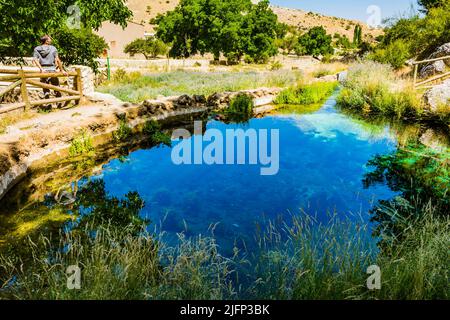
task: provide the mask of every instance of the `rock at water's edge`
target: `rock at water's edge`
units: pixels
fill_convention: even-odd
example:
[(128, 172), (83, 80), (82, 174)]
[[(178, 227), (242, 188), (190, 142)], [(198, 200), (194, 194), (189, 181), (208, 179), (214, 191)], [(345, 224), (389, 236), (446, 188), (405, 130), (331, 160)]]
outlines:
[(438, 107), (445, 105), (449, 107), (450, 109), (450, 79), (448, 79), (441, 84), (434, 87), (430, 89), (426, 92), (424, 96), (425, 100), (430, 107), (431, 111), (435, 112), (436, 110), (437, 112)]

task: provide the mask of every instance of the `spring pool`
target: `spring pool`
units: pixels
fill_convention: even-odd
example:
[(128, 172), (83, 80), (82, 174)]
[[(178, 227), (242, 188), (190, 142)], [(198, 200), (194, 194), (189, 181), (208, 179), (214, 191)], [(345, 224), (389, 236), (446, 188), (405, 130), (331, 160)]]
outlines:
[[(248, 249), (254, 239), (255, 231), (269, 221), (280, 220), (289, 221), (289, 216), (301, 212), (312, 216), (325, 225), (332, 214), (366, 222), (370, 220), (369, 210), (381, 199), (389, 199), (396, 194), (385, 185), (379, 184), (368, 189), (364, 188), (362, 180), (368, 171), (367, 162), (376, 155), (395, 151), (397, 144), (396, 137), (390, 131), (388, 126), (383, 126), (375, 130), (361, 121), (355, 120), (337, 110), (335, 101), (332, 97), (323, 106), (307, 111), (296, 108), (274, 113), (261, 118), (254, 118), (243, 124), (227, 124), (210, 117), (205, 126), (223, 134), (230, 129), (257, 130), (279, 130), (279, 160), (277, 173), (273, 175), (261, 175), (261, 166), (249, 164), (232, 165), (220, 164), (175, 164), (172, 155), (173, 148), (187, 140), (173, 142), (172, 147), (163, 146), (138, 150), (106, 162), (95, 174), (89, 174), (76, 182), (77, 190), (85, 190), (74, 197), (82, 199), (82, 216), (88, 215), (99, 205), (106, 211), (132, 191), (144, 201), (143, 208), (139, 207), (139, 216), (149, 220), (149, 230), (163, 231), (165, 240), (169, 243), (176, 240), (178, 234), (182, 233), (187, 236), (213, 235), (224, 252), (231, 253), (234, 247)], [(46, 200), (53, 197), (48, 194), (26, 208), (36, 210), (35, 217), (54, 207), (55, 203)], [(66, 213), (74, 214), (73, 206), (67, 204)], [(17, 215), (31, 214), (21, 207)], [(95, 188), (88, 184), (94, 181), (100, 182)], [(73, 187), (74, 182), (65, 181)], [(100, 205), (99, 198), (104, 200)]]

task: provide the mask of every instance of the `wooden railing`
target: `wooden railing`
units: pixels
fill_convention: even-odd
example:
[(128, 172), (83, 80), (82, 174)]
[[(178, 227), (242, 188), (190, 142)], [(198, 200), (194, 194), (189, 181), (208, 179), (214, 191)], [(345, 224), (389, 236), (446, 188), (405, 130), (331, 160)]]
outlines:
[[(83, 91), (81, 69), (76, 69), (76, 71), (71, 71), (66, 74), (60, 72), (48, 73), (44, 73), (33, 71), (25, 71), (22, 69), (0, 69), (0, 82), (7, 82), (6, 87), (0, 87), (0, 101), (5, 94), (20, 86), (20, 95), (22, 99), (22, 102), (4, 104), (0, 104), (0, 114), (23, 108), (26, 110), (36, 106), (69, 101), (73, 100), (78, 103), (83, 100)], [(67, 94), (64, 96), (53, 98), (34, 100), (30, 100), (28, 89), (30, 87), (34, 87), (51, 90)], [(66, 77), (74, 77), (74, 87), (73, 89), (40, 82), (40, 78), (56, 78)]]
[[(414, 88), (419, 89), (427, 89), (431, 88), (435, 86), (441, 81), (445, 79), (450, 77), (450, 72), (446, 72), (418, 82), (418, 74), (419, 66), (422, 64), (427, 64), (433, 62), (444, 60), (450, 60), (450, 56), (447, 56), (438, 58), (419, 61), (417, 61), (413, 63), (414, 67)], [(430, 84), (430, 83), (434, 83), (435, 84)]]

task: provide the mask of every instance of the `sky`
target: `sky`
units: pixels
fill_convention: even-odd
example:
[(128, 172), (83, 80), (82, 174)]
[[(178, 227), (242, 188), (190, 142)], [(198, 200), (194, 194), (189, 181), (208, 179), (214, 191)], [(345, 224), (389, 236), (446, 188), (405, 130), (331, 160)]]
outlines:
[(296, 8), (306, 11), (311, 11), (333, 16), (351, 19), (356, 19), (369, 24), (376, 24), (380, 20), (405, 14), (409, 14), (411, 11), (411, 5), (414, 5), (416, 11), (417, 9), (416, 0), (271, 0), (271, 4), (285, 7)]

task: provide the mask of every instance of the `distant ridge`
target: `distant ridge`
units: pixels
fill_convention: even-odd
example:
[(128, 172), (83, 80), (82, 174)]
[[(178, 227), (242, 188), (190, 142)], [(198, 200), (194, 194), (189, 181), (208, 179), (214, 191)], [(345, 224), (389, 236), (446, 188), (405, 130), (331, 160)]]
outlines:
[[(360, 21), (328, 16), (317, 13), (304, 11), (300, 9), (288, 8), (272, 5), (271, 8), (278, 16), (280, 21), (290, 25), (296, 26), (303, 30), (307, 30), (315, 26), (322, 26), (326, 29), (328, 33), (333, 35), (337, 33), (345, 35), (352, 40), (355, 25), (360, 24), (363, 29), (363, 35), (365, 40), (370, 40), (383, 33), (381, 29), (372, 29), (364, 23)], [(174, 9), (178, 4), (180, 0), (128, 0), (127, 4), (134, 14), (133, 21), (140, 23), (144, 23), (148, 25), (149, 31), (153, 31), (153, 27), (148, 24), (150, 19), (160, 13), (164, 13)], [(149, 13), (146, 12), (148, 7), (150, 8)]]

